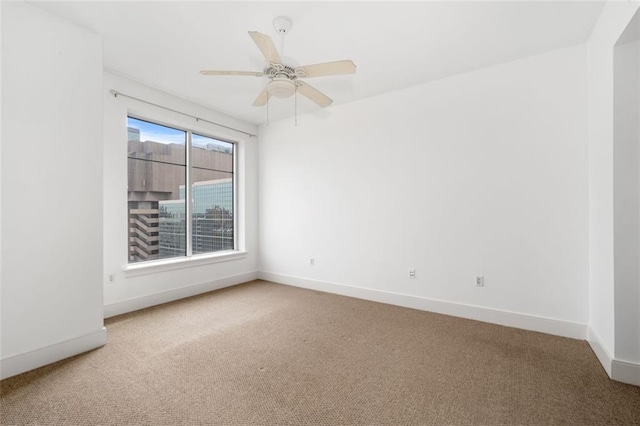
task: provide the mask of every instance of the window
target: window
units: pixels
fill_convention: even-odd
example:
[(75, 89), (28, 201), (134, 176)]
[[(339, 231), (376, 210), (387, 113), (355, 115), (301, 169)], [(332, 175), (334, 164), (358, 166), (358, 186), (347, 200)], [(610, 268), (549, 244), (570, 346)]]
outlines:
[(234, 197), (235, 193), (234, 168), (234, 144), (186, 130), (169, 127), (130, 116), (127, 120), (128, 132), (128, 201), (129, 263), (196, 255), (235, 249)]

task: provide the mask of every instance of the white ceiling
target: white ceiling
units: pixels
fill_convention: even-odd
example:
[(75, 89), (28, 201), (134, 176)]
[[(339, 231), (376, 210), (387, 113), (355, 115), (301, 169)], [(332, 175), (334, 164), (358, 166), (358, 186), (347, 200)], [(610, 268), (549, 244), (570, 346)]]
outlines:
[[(284, 15), (292, 19), (293, 27), (285, 41), (285, 54), (294, 58), (301, 65), (351, 58), (358, 65), (357, 74), (306, 80), (312, 85), (334, 99), (334, 105), (344, 103), (566, 46), (586, 41), (602, 9), (602, 2), (250, 2), (186, 2), (182, 1), (104, 2), (69, 2), (41, 1), (33, 4), (102, 35), (104, 42), (104, 67), (109, 70), (253, 123), (263, 123), (266, 119), (265, 108), (250, 105), (267, 82), (266, 77), (201, 76), (200, 69), (263, 70), (264, 60), (246, 31), (255, 30), (270, 35), (280, 45), (271, 21), (275, 16)], [(272, 99), (268, 110), (271, 119), (293, 116), (294, 102), (290, 99)], [(301, 97), (298, 101), (298, 112), (321, 112), (316, 105)]]

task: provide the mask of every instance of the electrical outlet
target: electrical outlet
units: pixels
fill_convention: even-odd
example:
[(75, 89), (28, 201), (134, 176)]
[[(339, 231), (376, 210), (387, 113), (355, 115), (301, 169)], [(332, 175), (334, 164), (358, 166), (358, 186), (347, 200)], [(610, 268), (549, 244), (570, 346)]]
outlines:
[(476, 287), (484, 287), (484, 277), (482, 276), (476, 276)]
[(408, 278), (413, 279), (417, 278), (416, 277), (416, 273), (415, 269), (412, 268), (408, 270)]
[(311, 266), (315, 266), (315, 258), (310, 258), (310, 264)]

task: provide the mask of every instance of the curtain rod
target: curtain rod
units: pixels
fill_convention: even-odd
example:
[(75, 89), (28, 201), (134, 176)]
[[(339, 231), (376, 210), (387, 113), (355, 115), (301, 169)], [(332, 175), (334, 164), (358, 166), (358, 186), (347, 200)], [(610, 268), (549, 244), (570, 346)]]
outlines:
[(201, 121), (244, 134), (250, 137), (255, 137), (256, 135), (245, 131), (202, 118), (170, 108), (142, 99), (129, 95), (119, 92), (115, 90), (111, 89), (110, 92), (115, 98), (122, 96), (164, 109), (176, 113), (195, 119), (197, 121)]

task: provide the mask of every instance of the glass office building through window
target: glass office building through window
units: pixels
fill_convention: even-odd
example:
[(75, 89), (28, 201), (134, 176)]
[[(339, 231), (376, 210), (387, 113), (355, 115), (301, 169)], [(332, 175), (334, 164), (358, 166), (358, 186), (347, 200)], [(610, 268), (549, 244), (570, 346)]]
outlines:
[(129, 263), (196, 255), (235, 249), (235, 237), (234, 202), (235, 195), (234, 174), (234, 144), (187, 130), (173, 128), (128, 116), (128, 203)]

